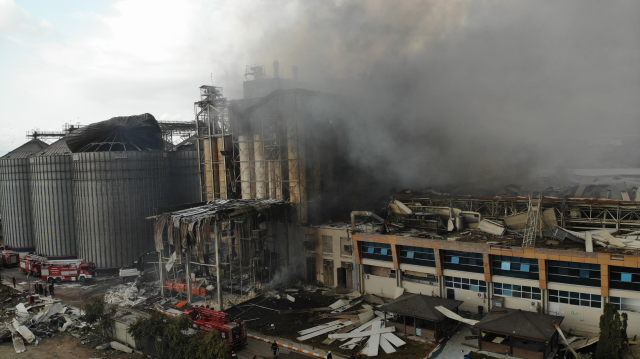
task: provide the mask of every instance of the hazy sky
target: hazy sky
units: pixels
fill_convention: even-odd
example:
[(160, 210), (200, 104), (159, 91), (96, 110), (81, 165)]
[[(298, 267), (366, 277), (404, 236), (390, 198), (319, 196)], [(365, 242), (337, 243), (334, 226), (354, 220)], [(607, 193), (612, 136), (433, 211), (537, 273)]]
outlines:
[[(396, 146), (389, 147), (397, 151), (407, 134), (417, 137), (424, 131), (431, 131), (430, 137), (412, 139), (416, 142), (432, 141), (431, 149), (443, 139), (438, 133), (460, 138), (447, 144), (456, 155), (477, 157), (477, 150), (502, 139), (508, 146), (487, 149), (490, 154), (509, 152), (510, 145), (535, 145), (539, 138), (570, 141), (593, 135), (638, 135), (640, 128), (640, 1), (524, 1), (451, 1), (370, 1), (252, 0), (208, 1), (0, 0), (0, 155), (23, 143), (28, 129), (60, 130), (64, 123), (90, 123), (118, 116), (149, 112), (160, 120), (191, 120), (199, 85), (212, 83), (223, 88), (229, 99), (240, 98), (245, 65), (256, 63), (265, 65), (270, 76), (273, 60), (278, 59), (286, 77), (291, 77), (291, 65), (298, 65), (302, 80), (320, 82), (327, 79), (362, 78), (387, 90), (388, 108), (399, 104)], [(455, 143), (469, 144), (474, 135), (490, 139), (470, 150)]]

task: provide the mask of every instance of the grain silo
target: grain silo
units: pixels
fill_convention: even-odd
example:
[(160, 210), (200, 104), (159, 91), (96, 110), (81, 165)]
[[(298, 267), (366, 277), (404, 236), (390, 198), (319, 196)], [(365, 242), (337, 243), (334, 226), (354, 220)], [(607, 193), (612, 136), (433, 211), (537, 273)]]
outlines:
[(161, 151), (163, 145), (160, 129), (155, 119), (148, 114), (137, 116), (117, 117), (110, 120), (90, 125), (67, 135), (67, 143), (72, 151), (76, 239), (78, 247), (78, 256), (96, 263), (97, 267), (103, 269), (115, 269), (130, 264), (137, 259), (140, 254), (153, 246), (152, 221), (145, 219), (154, 214), (154, 208), (165, 206), (170, 203), (170, 193), (169, 158), (167, 152)]
[(49, 145), (37, 139), (33, 139), (0, 158), (0, 213), (3, 225), (4, 245), (8, 246), (17, 251), (34, 251), (34, 241), (29, 181), (30, 173), (29, 157), (36, 152), (40, 151)]
[(171, 153), (171, 184), (172, 204), (179, 204), (201, 202), (201, 190), (197, 146), (197, 136), (192, 136), (174, 147), (176, 148)]
[(55, 142), (44, 150), (36, 153), (30, 157), (31, 185), (31, 201), (36, 253), (49, 257), (64, 259), (77, 257), (74, 223), (72, 173), (71, 153), (64, 138)]

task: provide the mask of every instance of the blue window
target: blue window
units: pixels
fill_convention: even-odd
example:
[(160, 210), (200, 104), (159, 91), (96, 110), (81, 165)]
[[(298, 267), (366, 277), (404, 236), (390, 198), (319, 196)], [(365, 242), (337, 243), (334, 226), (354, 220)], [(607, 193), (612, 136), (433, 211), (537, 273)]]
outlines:
[(632, 282), (632, 275), (629, 273), (621, 273), (621, 281), (626, 282)]
[(487, 286), (485, 281), (472, 279), (462, 278), (457, 277), (445, 276), (445, 286), (451, 288), (456, 288), (465, 290), (469, 290), (479, 292), (487, 292)]
[(539, 273), (538, 260), (534, 258), (515, 257), (511, 256), (491, 255), (491, 259), (492, 271), (494, 275), (518, 278), (537, 280), (539, 279)]
[(572, 305), (588, 307), (597, 308), (601, 308), (602, 304), (602, 297), (599, 295), (584, 293), (573, 292), (553, 290), (548, 291), (549, 298), (549, 302), (569, 304)]
[(386, 243), (364, 242), (359, 242), (361, 247), (362, 257), (365, 258), (378, 260), (385, 261), (393, 261), (391, 250), (391, 245)]
[[(600, 265), (596, 264), (570, 262), (564, 261), (558, 261), (550, 260), (548, 263), (548, 281), (550, 282), (600, 287), (601, 281)], [(571, 304), (570, 299), (568, 304)]]
[(443, 263), (445, 269), (480, 273), (484, 273), (483, 253), (466, 252), (447, 250), (442, 251), (444, 258)]
[(398, 255), (400, 263), (417, 265), (422, 266), (431, 267), (435, 267), (435, 252), (433, 248), (428, 248), (413, 246), (407, 246), (402, 245), (398, 246), (397, 245)]

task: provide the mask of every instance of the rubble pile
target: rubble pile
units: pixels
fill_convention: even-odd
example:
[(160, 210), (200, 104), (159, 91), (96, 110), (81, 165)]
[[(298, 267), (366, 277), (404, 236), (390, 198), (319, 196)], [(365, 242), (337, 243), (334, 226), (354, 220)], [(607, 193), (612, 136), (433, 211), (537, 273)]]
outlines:
[(68, 331), (75, 331), (89, 326), (80, 319), (84, 312), (77, 308), (61, 304), (59, 300), (37, 295), (29, 296), (25, 293), (18, 292), (8, 287), (3, 286), (0, 296), (0, 305), (6, 317), (13, 317), (10, 323), (5, 323), (5, 327), (0, 328), (0, 343), (12, 340), (16, 354), (26, 351), (25, 343), (37, 345), (41, 339), (52, 337), (58, 333)]
[(158, 282), (146, 282), (142, 283), (137, 280), (131, 283), (123, 284), (112, 287), (105, 295), (105, 303), (122, 306), (129, 306), (133, 307), (149, 301), (158, 296), (159, 293)]

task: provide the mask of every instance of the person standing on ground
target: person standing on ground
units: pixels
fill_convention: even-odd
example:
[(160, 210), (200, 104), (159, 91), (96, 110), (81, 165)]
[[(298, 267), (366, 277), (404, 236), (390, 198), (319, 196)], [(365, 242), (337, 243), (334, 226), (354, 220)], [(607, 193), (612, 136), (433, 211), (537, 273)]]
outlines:
[(356, 359), (361, 359), (361, 355), (360, 352), (357, 352), (356, 355)]
[(232, 351), (232, 353), (231, 357), (234, 358), (238, 358), (237, 354), (234, 352), (236, 351)]
[(351, 353), (349, 359), (356, 359), (355, 354), (353, 353)]
[(44, 287), (44, 295), (45, 297), (48, 296), (48, 292), (47, 287)]
[(279, 348), (278, 344), (274, 341), (271, 346), (272, 352), (273, 350), (274, 358), (277, 358), (277, 355)]
[(15, 277), (12, 277), (12, 281), (14, 289), (16, 288), (16, 281)]
[(54, 296), (54, 288), (53, 284), (50, 284), (49, 287), (49, 292), (52, 297)]
[(332, 351), (329, 351), (327, 357), (327, 359), (333, 359), (331, 352)]

